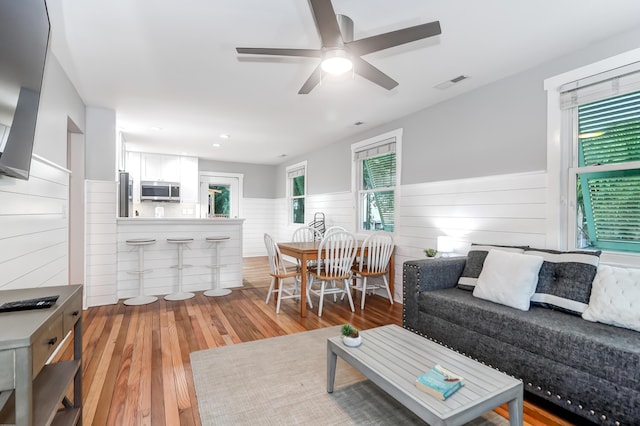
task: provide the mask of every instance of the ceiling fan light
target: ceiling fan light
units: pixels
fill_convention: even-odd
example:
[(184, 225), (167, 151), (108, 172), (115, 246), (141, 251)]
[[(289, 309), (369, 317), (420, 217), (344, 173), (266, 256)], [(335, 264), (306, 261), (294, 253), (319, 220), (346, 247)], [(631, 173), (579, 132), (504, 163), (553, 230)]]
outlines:
[(353, 66), (352, 62), (344, 50), (337, 49), (325, 52), (323, 62), (322, 60), (321, 66), (322, 70), (330, 74), (334, 75), (338, 75), (343, 74), (351, 70)]

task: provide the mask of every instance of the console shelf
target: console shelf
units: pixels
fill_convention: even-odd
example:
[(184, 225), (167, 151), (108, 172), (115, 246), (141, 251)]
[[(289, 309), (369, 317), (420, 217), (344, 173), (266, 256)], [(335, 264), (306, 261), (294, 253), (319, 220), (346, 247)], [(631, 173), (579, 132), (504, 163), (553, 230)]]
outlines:
[[(58, 302), (50, 309), (4, 313), (0, 314), (0, 362), (0, 375), (0, 424), (5, 425), (29, 426), (36, 425), (81, 425), (81, 376), (82, 366), (81, 357), (82, 339), (81, 324), (82, 290), (81, 286), (64, 286), (33, 289), (15, 290), (0, 292), (0, 298), (4, 300), (17, 300), (59, 294)], [(74, 360), (45, 364), (46, 360), (52, 355), (72, 329), (73, 335)], [(65, 396), (65, 392), (73, 382), (73, 401), (69, 401)]]

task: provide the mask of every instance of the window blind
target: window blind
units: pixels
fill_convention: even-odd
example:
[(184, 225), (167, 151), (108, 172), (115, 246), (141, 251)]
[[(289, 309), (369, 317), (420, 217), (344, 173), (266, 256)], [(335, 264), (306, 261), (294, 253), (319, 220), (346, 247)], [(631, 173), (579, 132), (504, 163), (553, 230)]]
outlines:
[(586, 104), (640, 90), (640, 63), (635, 63), (618, 69), (564, 85), (560, 89), (560, 105), (561, 109), (567, 109)]
[(302, 166), (287, 171), (287, 177), (290, 179), (305, 175), (305, 168), (306, 167)]
[(358, 148), (354, 152), (354, 160), (362, 160), (371, 158), (389, 153), (395, 152), (396, 148), (396, 139), (397, 138), (393, 137), (376, 143)]
[(579, 167), (620, 163), (640, 160), (640, 91), (633, 93), (619, 96), (579, 107), (578, 137), (580, 142), (581, 155)]
[(603, 249), (637, 251), (640, 246), (640, 170), (631, 167), (625, 170), (606, 170), (595, 172), (580, 172), (580, 168), (592, 166), (603, 166), (636, 162), (640, 160), (640, 91), (630, 93), (611, 97), (586, 104), (577, 107), (578, 127), (579, 169), (579, 185), (584, 207), (585, 224), (589, 239), (596, 248)]

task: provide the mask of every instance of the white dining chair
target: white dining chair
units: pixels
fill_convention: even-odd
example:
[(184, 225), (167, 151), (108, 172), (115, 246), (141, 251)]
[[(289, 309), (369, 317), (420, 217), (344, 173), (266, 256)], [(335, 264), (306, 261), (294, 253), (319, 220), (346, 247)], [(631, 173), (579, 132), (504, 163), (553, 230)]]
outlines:
[(345, 227), (335, 225), (326, 229), (323, 236), (326, 236), (334, 232), (348, 232)]
[[(292, 235), (292, 242), (309, 242), (320, 241), (322, 238), (322, 234), (316, 229), (312, 227), (308, 226), (303, 226), (296, 229)], [(307, 262), (307, 270), (309, 270), (316, 265), (317, 261), (315, 259)], [(300, 259), (296, 259), (297, 265), (299, 271), (301, 270)], [(298, 276), (295, 278), (299, 286), (300, 276)]]
[(324, 296), (329, 294), (334, 295), (335, 302), (337, 294), (347, 295), (352, 313), (355, 311), (351, 295), (349, 282), (352, 276), (351, 269), (356, 253), (356, 238), (352, 233), (346, 232), (336, 231), (330, 233), (323, 238), (318, 249), (317, 265), (310, 270), (310, 281), (307, 287), (307, 298), (310, 306), (313, 308), (310, 295), (313, 294), (319, 296), (319, 301), (318, 316), (322, 316)]
[(322, 234), (316, 229), (312, 227), (308, 226), (303, 226), (298, 228), (293, 232), (292, 237), (292, 242), (309, 242), (318, 241), (322, 239)]
[[(281, 303), (282, 299), (300, 299), (301, 295), (299, 290), (298, 281), (296, 278), (300, 273), (296, 270), (288, 270), (286, 266), (283, 258), (277, 245), (273, 239), (269, 234), (264, 233), (264, 242), (267, 250), (270, 269), (271, 282), (266, 297), (265, 303), (269, 303), (269, 300), (272, 294), (277, 293), (276, 313), (279, 314)], [(293, 285), (286, 286), (285, 280), (289, 278), (294, 278)]]
[[(368, 291), (372, 292), (379, 288), (385, 288), (391, 304), (393, 304), (393, 298), (391, 294), (387, 277), (391, 255), (394, 249), (394, 244), (393, 239), (390, 233), (383, 231), (379, 231), (370, 235), (363, 241), (357, 261), (352, 268), (353, 280), (351, 288), (362, 293), (361, 300), (361, 309), (364, 309), (366, 295)], [(382, 283), (378, 280), (370, 280), (368, 279), (378, 277), (382, 278)]]

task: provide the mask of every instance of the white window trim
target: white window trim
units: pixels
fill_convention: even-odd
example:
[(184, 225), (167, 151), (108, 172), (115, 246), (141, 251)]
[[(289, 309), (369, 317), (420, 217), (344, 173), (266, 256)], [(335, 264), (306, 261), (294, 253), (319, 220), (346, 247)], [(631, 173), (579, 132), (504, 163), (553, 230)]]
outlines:
[(381, 144), (385, 141), (391, 138), (395, 138), (396, 168), (396, 185), (394, 191), (394, 229), (393, 234), (395, 236), (399, 227), (399, 218), (398, 209), (400, 197), (401, 181), (402, 138), (403, 132), (403, 128), (399, 128), (367, 139), (351, 144), (352, 165), (351, 170), (351, 189), (355, 203), (355, 212), (354, 223), (356, 232), (366, 234), (374, 232), (360, 229), (359, 221), (360, 207), (359, 200), (358, 163), (355, 159), (355, 153), (365, 147), (371, 145)]
[[(570, 237), (570, 222), (576, 219), (570, 217), (569, 210), (575, 210), (575, 202), (567, 200), (570, 189), (569, 185), (575, 184), (575, 177), (569, 177), (569, 168), (573, 152), (573, 144), (571, 140), (571, 129), (562, 129), (562, 116), (563, 112), (560, 108), (560, 90), (565, 85), (635, 63), (640, 61), (640, 47), (638, 48), (544, 80), (544, 87), (547, 92), (547, 199), (547, 247), (558, 249), (575, 249), (575, 243)], [(640, 254), (612, 252), (603, 252), (601, 256), (601, 263), (624, 266), (640, 266)]]
[[(307, 220), (307, 198), (308, 194), (307, 187), (308, 182), (307, 175), (307, 160), (300, 162), (286, 167), (285, 173), (286, 187), (287, 208), (288, 214), (288, 225), (304, 225)], [(289, 172), (298, 169), (303, 169), (305, 178), (304, 181), (304, 194), (303, 198), (305, 199), (305, 216), (302, 224), (296, 223), (293, 222), (292, 199), (291, 187), (291, 183), (289, 179)]]

